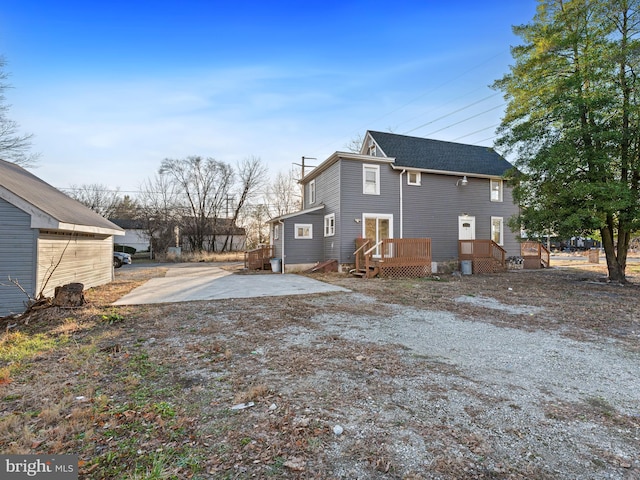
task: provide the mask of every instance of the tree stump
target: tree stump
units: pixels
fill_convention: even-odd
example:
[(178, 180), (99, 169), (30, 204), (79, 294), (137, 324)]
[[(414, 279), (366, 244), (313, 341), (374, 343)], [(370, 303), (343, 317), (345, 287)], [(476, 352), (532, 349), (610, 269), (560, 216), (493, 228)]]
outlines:
[(77, 307), (81, 306), (86, 302), (83, 293), (84, 285), (81, 283), (71, 283), (65, 285), (56, 287), (54, 295), (53, 304), (54, 306), (63, 307)]

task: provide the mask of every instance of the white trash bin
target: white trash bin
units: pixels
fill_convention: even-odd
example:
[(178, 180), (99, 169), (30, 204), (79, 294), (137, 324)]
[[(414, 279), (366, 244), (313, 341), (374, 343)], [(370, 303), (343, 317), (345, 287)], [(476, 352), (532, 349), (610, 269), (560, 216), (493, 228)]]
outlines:
[(271, 260), (270, 258), (271, 268), (274, 273), (280, 273), (281, 271), (281, 259), (279, 258), (272, 258)]
[(472, 261), (470, 260), (464, 260), (460, 262), (461, 268), (461, 273), (464, 275), (471, 275), (472, 273)]

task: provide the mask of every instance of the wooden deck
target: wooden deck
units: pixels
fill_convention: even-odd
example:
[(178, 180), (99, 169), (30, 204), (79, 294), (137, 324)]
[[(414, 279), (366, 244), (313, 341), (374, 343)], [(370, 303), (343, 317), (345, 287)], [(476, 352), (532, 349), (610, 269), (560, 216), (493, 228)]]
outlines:
[(492, 240), (480, 239), (482, 240), (458, 240), (458, 256), (460, 261), (468, 260), (472, 262), (472, 269), (473, 273), (494, 273), (506, 271), (506, 250)]
[(371, 278), (377, 276), (390, 278), (415, 277), (423, 277), (431, 274), (431, 238), (384, 239), (376, 244), (373, 239), (356, 239), (355, 264), (355, 269), (351, 272), (355, 275), (366, 278)]
[(274, 257), (274, 246), (270, 245), (264, 245), (252, 250), (244, 252), (244, 268), (251, 270), (266, 270), (271, 268), (270, 259)]

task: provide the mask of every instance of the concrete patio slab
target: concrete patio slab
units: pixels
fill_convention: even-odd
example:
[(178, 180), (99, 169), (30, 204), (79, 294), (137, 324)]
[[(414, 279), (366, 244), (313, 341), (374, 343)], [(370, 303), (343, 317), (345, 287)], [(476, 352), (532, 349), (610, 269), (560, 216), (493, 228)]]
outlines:
[(235, 274), (215, 266), (196, 264), (178, 264), (169, 268), (165, 276), (151, 279), (112, 304), (115, 305), (133, 305), (241, 298), (296, 295), (331, 292), (348, 292), (349, 290), (312, 279), (304, 276), (292, 274), (267, 274), (253, 275)]

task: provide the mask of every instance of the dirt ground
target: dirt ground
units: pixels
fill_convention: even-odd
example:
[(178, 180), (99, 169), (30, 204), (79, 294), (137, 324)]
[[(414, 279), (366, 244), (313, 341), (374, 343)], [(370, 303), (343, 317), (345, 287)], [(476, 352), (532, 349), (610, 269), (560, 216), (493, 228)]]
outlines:
[[(0, 452), (5, 453), (72, 453), (80, 455), (80, 478), (192, 478), (445, 479), (454, 478), (509, 479), (640, 478), (640, 401), (636, 383), (640, 369), (640, 268), (628, 268), (630, 284), (622, 286), (603, 283), (603, 266), (559, 267), (547, 270), (395, 280), (351, 278), (338, 273), (312, 276), (347, 288), (353, 292), (115, 308), (108, 305), (162, 269), (119, 269), (115, 283), (87, 292), (88, 306), (78, 310), (46, 309), (26, 322), (4, 322), (0, 339)], [(551, 358), (548, 371), (532, 372), (538, 345)], [(594, 359), (594, 369), (614, 358), (611, 366), (603, 366), (596, 383), (577, 363)], [(518, 366), (499, 364), (509, 348), (522, 349)], [(575, 371), (567, 370), (563, 357), (576, 360)], [(473, 350), (479, 345), (495, 345), (495, 350)]]

